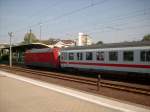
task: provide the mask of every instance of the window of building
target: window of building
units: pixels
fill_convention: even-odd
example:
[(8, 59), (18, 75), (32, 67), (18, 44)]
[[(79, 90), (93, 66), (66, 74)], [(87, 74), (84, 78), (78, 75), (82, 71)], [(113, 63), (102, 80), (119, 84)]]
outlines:
[(93, 59), (92, 52), (86, 52), (86, 60), (92, 60)]
[(109, 60), (112, 61), (117, 61), (118, 59), (118, 52), (114, 51), (110, 52), (109, 53)]
[(150, 51), (141, 51), (140, 57), (141, 61), (150, 61)]
[(69, 60), (74, 60), (74, 53), (69, 53)]
[(77, 60), (83, 60), (83, 54), (81, 53), (77, 53)]
[(104, 61), (104, 52), (96, 52), (96, 59), (100, 61)]
[(126, 61), (133, 61), (134, 59), (134, 52), (132, 51), (124, 51), (123, 54), (123, 60)]

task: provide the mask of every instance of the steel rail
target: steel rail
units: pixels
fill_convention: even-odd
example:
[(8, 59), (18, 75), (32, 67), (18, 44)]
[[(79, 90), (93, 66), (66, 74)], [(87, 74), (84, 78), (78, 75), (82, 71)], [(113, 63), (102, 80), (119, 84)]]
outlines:
[(0, 66), (1, 70), (2, 68), (6, 70), (6, 69), (10, 71), (9, 72), (17, 71), (26, 73), (30, 73), (31, 74), (43, 76), (53, 78), (69, 81), (85, 84), (94, 85), (92, 86), (96, 86), (99, 84), (97, 83), (100, 83), (100, 87), (104, 87), (116, 89), (120, 90), (125, 91), (136, 93), (148, 95), (150, 95), (150, 89), (141, 88), (137, 87), (133, 87), (125, 85), (121, 85), (117, 84), (110, 82), (112, 83), (102, 80), (100, 80), (100, 82), (97, 81), (99, 80), (95, 79), (90, 79), (79, 76), (67, 75), (62, 73), (50, 72), (43, 71), (30, 69), (18, 67), (13, 67), (11, 68), (7, 66)]

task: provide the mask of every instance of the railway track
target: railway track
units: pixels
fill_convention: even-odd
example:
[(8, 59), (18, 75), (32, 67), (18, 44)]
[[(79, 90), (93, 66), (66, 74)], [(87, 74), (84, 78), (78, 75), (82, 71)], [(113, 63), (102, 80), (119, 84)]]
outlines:
[(97, 88), (104, 87), (115, 89), (122, 90), (122, 91), (126, 91), (140, 94), (150, 95), (150, 87), (148, 88), (144, 88), (130, 85), (129, 87), (129, 85), (125, 83), (126, 84), (118, 83), (114, 83), (113, 81), (109, 81), (100, 79), (88, 78), (78, 76), (68, 75), (61, 73), (43, 71), (30, 69), (26, 68), (18, 67), (14, 67), (10, 68), (9, 66), (4, 65), (0, 65), (0, 68), (7, 71), (15, 73), (16, 72), (21, 72), (37, 75), (53, 78), (58, 79), (70, 81), (79, 83), (86, 84), (90, 85), (97, 86)]

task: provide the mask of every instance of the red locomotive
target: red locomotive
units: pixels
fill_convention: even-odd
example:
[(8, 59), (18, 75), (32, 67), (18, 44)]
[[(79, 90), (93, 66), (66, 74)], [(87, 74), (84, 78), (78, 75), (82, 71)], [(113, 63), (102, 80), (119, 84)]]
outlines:
[(25, 56), (24, 59), (25, 65), (30, 66), (48, 67), (53, 68), (59, 68), (59, 55), (60, 49), (58, 48), (48, 48), (44, 49), (35, 49), (29, 50), (25, 52)]

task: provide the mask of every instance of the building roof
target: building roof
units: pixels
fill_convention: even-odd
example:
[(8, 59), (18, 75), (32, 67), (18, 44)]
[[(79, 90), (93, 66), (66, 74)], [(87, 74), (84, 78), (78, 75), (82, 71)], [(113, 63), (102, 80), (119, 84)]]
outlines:
[(96, 45), (82, 46), (78, 46), (65, 48), (61, 49), (63, 50), (74, 50), (87, 49), (91, 49), (106, 48), (114, 48), (121, 47), (119, 48), (124, 47), (133, 47), (146, 46), (150, 46), (150, 41), (137, 41), (135, 42), (128, 42), (116, 43), (112, 43), (106, 44)]
[(9, 45), (5, 43), (0, 43), (0, 49), (7, 47), (9, 47)]
[(66, 44), (69, 44), (76, 43), (72, 40), (59, 40), (62, 42)]
[[(14, 51), (18, 50), (25, 51), (31, 49), (36, 49), (49, 48), (49, 46), (41, 43), (34, 43), (30, 44), (26, 44), (13, 46), (12, 49)], [(5, 47), (7, 48), (3, 48), (5, 49), (9, 49), (9, 47)]]

